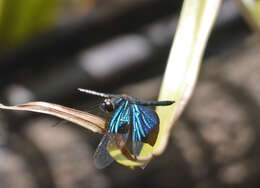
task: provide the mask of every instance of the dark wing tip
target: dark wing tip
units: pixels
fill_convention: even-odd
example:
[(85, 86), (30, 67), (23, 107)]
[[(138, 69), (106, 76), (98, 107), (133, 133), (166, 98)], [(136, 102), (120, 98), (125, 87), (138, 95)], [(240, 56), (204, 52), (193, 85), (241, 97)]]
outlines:
[(153, 128), (147, 137), (142, 140), (142, 142), (147, 143), (152, 146), (154, 146), (156, 142), (158, 136), (159, 130), (159, 126), (154, 126)]

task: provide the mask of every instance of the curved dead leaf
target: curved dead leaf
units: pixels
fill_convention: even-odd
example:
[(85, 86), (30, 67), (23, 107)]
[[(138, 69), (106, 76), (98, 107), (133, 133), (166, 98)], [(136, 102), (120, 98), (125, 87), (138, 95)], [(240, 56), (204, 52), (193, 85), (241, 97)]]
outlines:
[(13, 106), (6, 106), (2, 104), (0, 104), (0, 109), (17, 110), (25, 111), (29, 111), (52, 115), (61, 118), (79, 125), (92, 131), (96, 133), (105, 133), (107, 124), (107, 122), (103, 119), (99, 117), (86, 112), (74, 109), (60, 105), (46, 102), (29, 102), (29, 103)]
[[(66, 120), (74, 123), (90, 130), (96, 133), (98, 133), (105, 134), (106, 132), (107, 122), (101, 118), (99, 117), (83, 111), (81, 111), (60, 105), (46, 102), (30, 102), (24, 104), (13, 106), (7, 106), (0, 103), (0, 109), (28, 111), (46, 114), (52, 115)], [(114, 143), (109, 145), (110, 150), (117, 152), (120, 151), (118, 154), (122, 156), (122, 157), (132, 161), (135, 163), (139, 163), (143, 164), (147, 163), (150, 159), (150, 158), (141, 157), (137, 157), (130, 153), (121, 137), (117, 137), (117, 139), (118, 143), (116, 145), (114, 140), (111, 142)]]

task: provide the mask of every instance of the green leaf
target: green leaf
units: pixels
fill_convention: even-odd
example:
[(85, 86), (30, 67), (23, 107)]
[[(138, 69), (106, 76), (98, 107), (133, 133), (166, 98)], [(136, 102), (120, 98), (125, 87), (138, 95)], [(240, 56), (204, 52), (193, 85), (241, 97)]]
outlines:
[(260, 32), (260, 0), (239, 0), (242, 10), (242, 12), (248, 22), (252, 27), (255, 31)]
[(160, 129), (157, 141), (154, 148), (147, 144), (145, 144), (141, 152), (140, 156), (133, 160), (123, 154), (122, 149), (120, 149), (116, 146), (110, 146), (108, 149), (117, 162), (126, 166), (141, 166), (145, 164), (154, 157), (162, 154), (166, 147), (173, 125), (181, 114), (191, 95), (194, 88), (206, 44), (221, 3), (221, 0), (185, 0), (183, 6), (180, 19), (178, 25), (177, 30), (169, 57), (158, 100), (175, 100), (176, 103), (167, 107), (161, 107), (155, 108), (160, 118)]
[(0, 43), (1, 47), (12, 46), (18, 44), (22, 42), (33, 35), (33, 34), (41, 32), (50, 26), (54, 21), (56, 17), (57, 11), (61, 1), (59, 0), (24, 0), (20, 1), (14, 0), (0, 0)]

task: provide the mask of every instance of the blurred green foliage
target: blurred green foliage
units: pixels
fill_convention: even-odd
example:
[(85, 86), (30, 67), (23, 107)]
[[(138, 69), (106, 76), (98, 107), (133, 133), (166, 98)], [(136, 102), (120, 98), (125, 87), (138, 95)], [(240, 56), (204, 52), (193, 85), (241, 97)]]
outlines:
[(0, 48), (7, 48), (12, 47), (19, 44), (23, 42), (30, 37), (37, 33), (39, 33), (49, 28), (54, 22), (57, 16), (57, 14), (61, 1), (62, 0), (0, 0)]

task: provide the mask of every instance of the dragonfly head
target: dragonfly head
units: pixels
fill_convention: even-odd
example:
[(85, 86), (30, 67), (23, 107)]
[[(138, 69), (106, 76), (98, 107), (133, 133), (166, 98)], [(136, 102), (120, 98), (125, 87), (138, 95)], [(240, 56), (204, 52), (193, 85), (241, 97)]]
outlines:
[(115, 110), (115, 105), (113, 101), (109, 98), (105, 99), (104, 101), (100, 106), (101, 109), (105, 112), (111, 112)]

